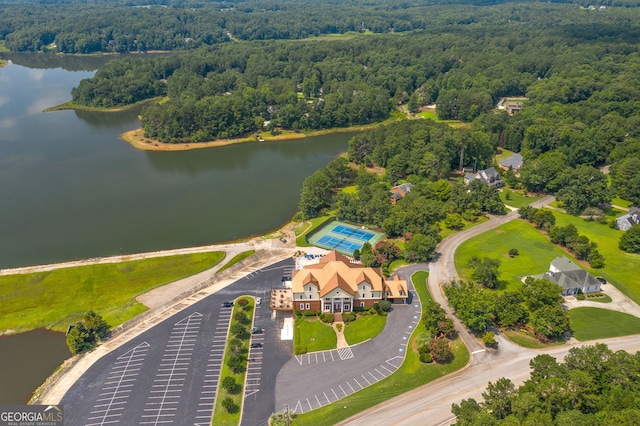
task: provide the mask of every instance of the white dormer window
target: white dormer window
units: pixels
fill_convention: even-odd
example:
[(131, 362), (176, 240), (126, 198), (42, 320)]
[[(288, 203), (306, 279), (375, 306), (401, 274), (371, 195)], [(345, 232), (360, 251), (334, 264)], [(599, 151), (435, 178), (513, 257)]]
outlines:
[(363, 291), (364, 289), (365, 291), (366, 287), (363, 283), (362, 288)]

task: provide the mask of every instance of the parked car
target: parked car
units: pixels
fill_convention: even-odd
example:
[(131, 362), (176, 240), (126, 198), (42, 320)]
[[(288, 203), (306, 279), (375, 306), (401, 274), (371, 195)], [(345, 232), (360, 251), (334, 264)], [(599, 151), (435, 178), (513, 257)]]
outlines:
[(602, 277), (599, 276), (595, 278), (600, 282), (600, 283), (604, 285), (605, 284), (607, 284), (607, 280)]
[(227, 302), (223, 302), (222, 306), (226, 308), (233, 307), (234, 303), (231, 301), (225, 301)]
[(283, 243), (287, 243), (287, 240), (286, 239), (282, 237), (281, 239), (280, 237), (280, 241)]
[(259, 334), (263, 332), (264, 330), (262, 328), (256, 327), (254, 327), (251, 329), (251, 333), (254, 334)]
[(250, 347), (253, 348), (262, 348), (263, 346), (263, 344), (261, 343), (251, 343)]
[(262, 301), (261, 297), (257, 297), (256, 300), (256, 305), (261, 305), (261, 301)]

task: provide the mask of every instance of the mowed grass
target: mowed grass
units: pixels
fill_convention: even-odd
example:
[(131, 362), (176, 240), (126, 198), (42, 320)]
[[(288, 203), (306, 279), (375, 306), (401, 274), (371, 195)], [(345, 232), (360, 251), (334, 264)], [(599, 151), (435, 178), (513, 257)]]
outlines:
[(319, 320), (319, 318), (313, 317), (308, 318), (303, 317), (295, 319), (294, 330), (294, 350), (297, 348), (305, 348), (306, 350), (301, 353), (312, 352), (334, 349), (337, 347), (337, 337), (335, 332), (331, 325), (326, 324)]
[[(608, 224), (604, 224), (569, 215), (565, 213), (554, 211), (557, 225), (562, 226), (573, 224), (577, 228), (579, 233), (584, 235), (597, 244), (598, 249), (605, 259), (605, 267), (601, 269), (588, 269), (592, 274), (602, 276), (637, 303), (640, 304), (640, 264), (640, 254), (626, 253), (618, 248), (619, 239), (624, 232), (610, 228)], [(606, 292), (606, 286), (602, 289)]]
[(626, 313), (605, 309), (589, 307), (582, 307), (569, 310), (570, 321), (573, 332), (573, 336), (578, 340), (583, 341), (630, 335), (636, 334), (640, 334), (640, 319), (632, 315)]
[(526, 348), (535, 349), (545, 348), (565, 344), (563, 341), (559, 341), (547, 344), (541, 342), (536, 338), (530, 334), (523, 332), (525, 330), (504, 330), (500, 332), (510, 340), (518, 345)]
[(518, 209), (540, 199), (542, 197), (526, 196), (522, 195), (509, 189), (505, 189), (500, 192), (500, 197), (504, 204)]
[(344, 335), (346, 340), (349, 345), (353, 345), (375, 337), (382, 332), (385, 326), (387, 317), (378, 315), (368, 315), (366, 316), (359, 316), (355, 321), (345, 324)]
[(255, 250), (250, 250), (239, 253), (235, 256), (218, 270), (217, 273), (223, 271), (247, 258), (255, 254)]
[(163, 285), (201, 272), (218, 264), (225, 256), (225, 252), (212, 252), (138, 260), (119, 263), (94, 265), (66, 268), (45, 272), (0, 276), (0, 331), (11, 330), (22, 332), (40, 328), (46, 328), (58, 331), (66, 331), (69, 324), (80, 320), (87, 311), (92, 310), (101, 315), (111, 327), (116, 326), (145, 311), (146, 307), (135, 300), (136, 296)]
[(295, 228), (296, 238), (296, 245), (300, 247), (311, 247), (311, 245), (307, 242), (305, 236), (318, 227), (322, 225), (327, 221), (333, 217), (328, 215), (316, 218), (311, 219), (303, 222)]
[[(487, 257), (500, 260), (499, 277), (500, 282), (498, 290), (516, 290), (520, 285), (522, 276), (528, 276), (541, 274), (549, 270), (550, 261), (559, 256), (570, 256), (552, 243), (533, 226), (521, 219), (517, 219), (466, 241), (455, 252), (455, 267), (462, 278), (470, 278), (471, 272), (467, 266), (469, 260), (472, 256)], [(507, 254), (511, 248), (517, 249), (520, 255), (510, 258)]]
[[(456, 339), (452, 344), (454, 359), (450, 364), (424, 364), (420, 362), (418, 353), (412, 349), (413, 343), (409, 344), (404, 362), (396, 372), (385, 379), (324, 407), (297, 416), (292, 425), (312, 425), (316, 426), (333, 425), (360, 412), (455, 371), (465, 366), (469, 360), (469, 355), (468, 351), (460, 339)], [(412, 281), (417, 292), (421, 298), (430, 298), (426, 285), (427, 273), (417, 273), (412, 276)], [(421, 321), (410, 338), (412, 343), (421, 334), (426, 332), (424, 326)]]

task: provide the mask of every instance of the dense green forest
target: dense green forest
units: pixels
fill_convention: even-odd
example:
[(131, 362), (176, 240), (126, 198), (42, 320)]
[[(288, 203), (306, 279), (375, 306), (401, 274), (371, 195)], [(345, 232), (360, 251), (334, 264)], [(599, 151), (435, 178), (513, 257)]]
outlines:
[(453, 404), (452, 411), (457, 417), (456, 424), (460, 426), (489, 425), (636, 425), (640, 423), (640, 411), (637, 406), (640, 395), (640, 353), (633, 354), (623, 351), (614, 352), (602, 343), (590, 346), (571, 348), (561, 364), (551, 355), (538, 355), (530, 361), (531, 377), (517, 388), (509, 379), (503, 378), (489, 384), (482, 394), (484, 401), (479, 403), (473, 399), (464, 400), (459, 404)]
[[(438, 118), (461, 120), (470, 123), (467, 128), (454, 131), (440, 127), (401, 127), (363, 134), (350, 143), (349, 158), (357, 164), (385, 167), (387, 185), (406, 179), (434, 181), (449, 176), (450, 171), (461, 166), (490, 167), (497, 147), (501, 146), (525, 156), (520, 179), (512, 182), (530, 191), (555, 193), (573, 214), (608, 201), (617, 194), (636, 203), (640, 198), (640, 139), (640, 61), (638, 54), (640, 31), (640, 9), (633, 7), (582, 8), (577, 5), (529, 2), (512, 2), (488, 5), (422, 4), (434, 13), (411, 16), (411, 20), (429, 19), (433, 26), (423, 30), (304, 41), (262, 41), (222, 43), (178, 54), (134, 56), (105, 64), (92, 79), (84, 80), (73, 92), (73, 103), (107, 108), (165, 95), (166, 101), (143, 108), (141, 115), (145, 135), (170, 143), (201, 141), (246, 135), (265, 128), (273, 131), (323, 129), (379, 122), (390, 116), (398, 104), (414, 110), (436, 102)], [(523, 111), (513, 115), (492, 110), (499, 97), (527, 96)], [(611, 187), (598, 167), (611, 163)], [(302, 211), (319, 212), (328, 206), (317, 206)], [(369, 11), (385, 8), (374, 1)], [(284, 2), (281, 9), (294, 8), (294, 3)], [(341, 200), (345, 213), (351, 201)], [(320, 2), (313, 13), (322, 13)], [(402, 8), (385, 7), (395, 13)], [(359, 3), (344, 2), (345, 7)]]

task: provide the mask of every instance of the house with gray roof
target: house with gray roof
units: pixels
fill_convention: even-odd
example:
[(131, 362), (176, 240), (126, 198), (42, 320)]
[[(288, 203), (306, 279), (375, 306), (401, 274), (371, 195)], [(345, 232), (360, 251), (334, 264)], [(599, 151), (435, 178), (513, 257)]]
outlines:
[(545, 279), (558, 284), (562, 287), (562, 296), (577, 295), (580, 289), (584, 293), (595, 293), (601, 291), (601, 282), (585, 270), (581, 268), (566, 257), (562, 256), (556, 258), (552, 261), (548, 272), (540, 275), (533, 276), (534, 279)]
[(411, 189), (414, 185), (411, 183), (407, 182), (399, 185), (394, 186), (391, 190), (391, 199), (394, 204), (399, 200), (403, 198), (407, 193), (411, 191)]
[(516, 174), (522, 166), (523, 162), (523, 158), (521, 154), (515, 153), (507, 158), (500, 161), (499, 166), (503, 169), (508, 171), (510, 167)]
[(616, 229), (626, 231), (632, 227), (640, 224), (640, 208), (636, 207), (631, 207), (629, 211), (625, 214), (621, 216), (616, 219)]
[(479, 180), (488, 186), (494, 186), (499, 187), (503, 186), (503, 182), (494, 166), (489, 168), (484, 170), (481, 170), (474, 174), (472, 173), (466, 173), (464, 177), (464, 182), (466, 186), (474, 180)]

